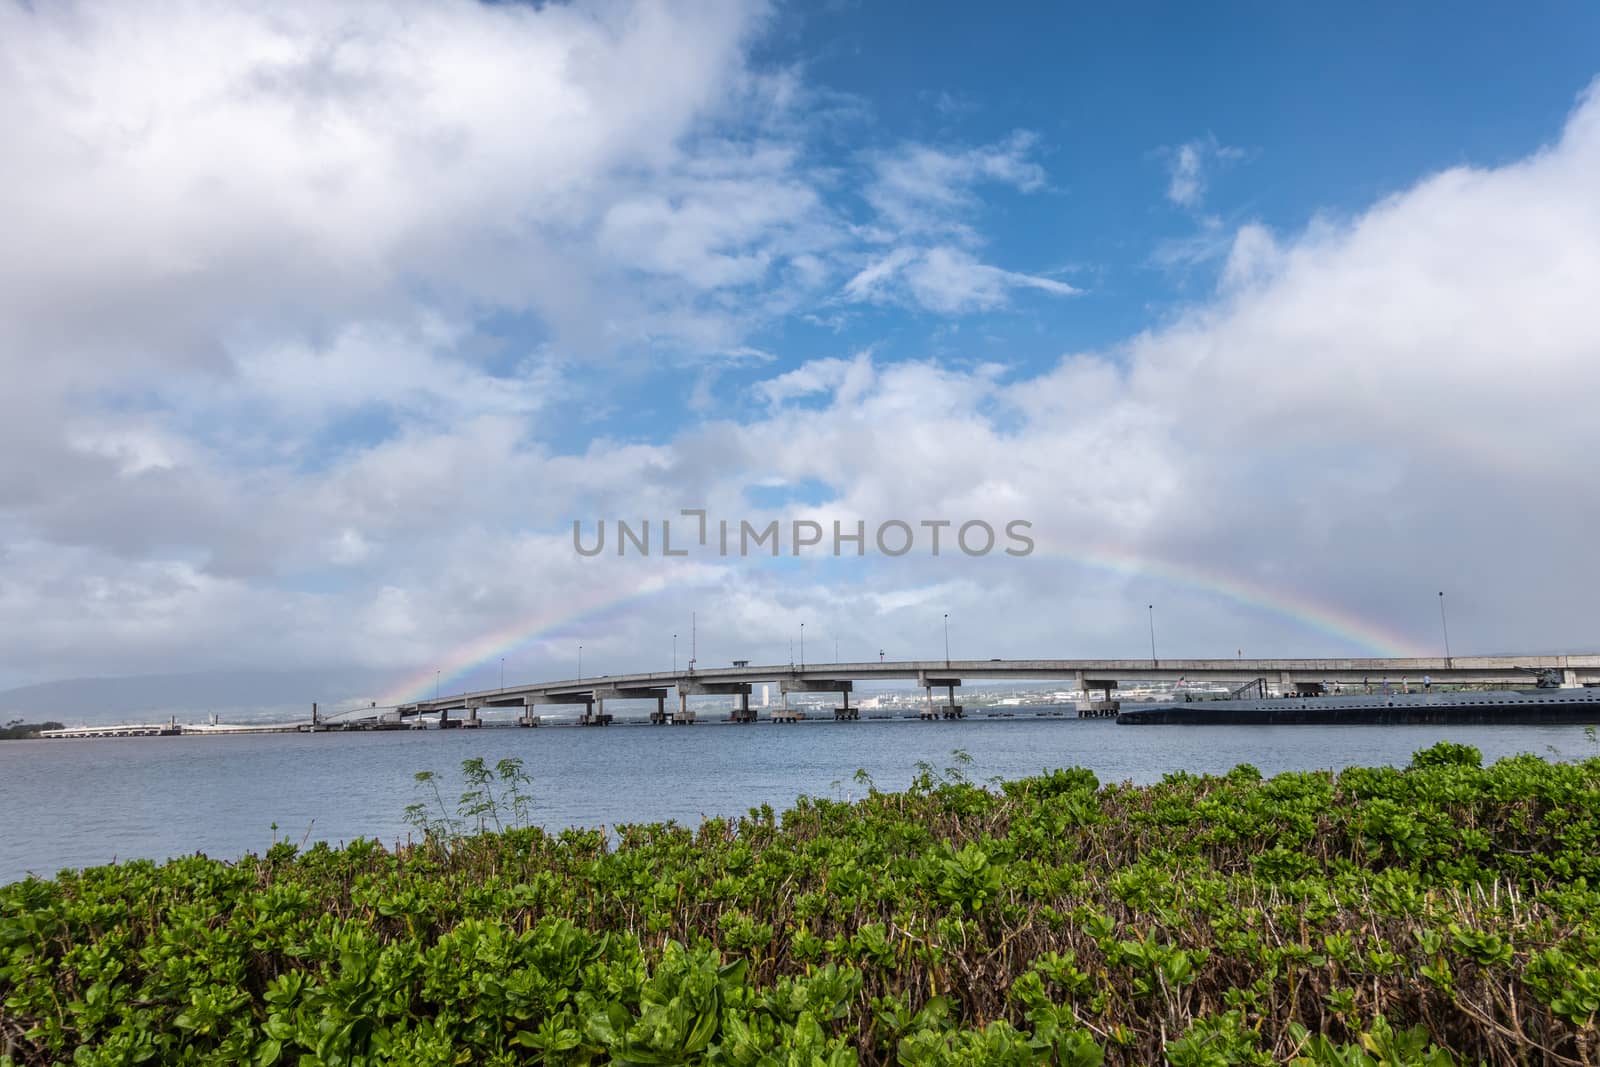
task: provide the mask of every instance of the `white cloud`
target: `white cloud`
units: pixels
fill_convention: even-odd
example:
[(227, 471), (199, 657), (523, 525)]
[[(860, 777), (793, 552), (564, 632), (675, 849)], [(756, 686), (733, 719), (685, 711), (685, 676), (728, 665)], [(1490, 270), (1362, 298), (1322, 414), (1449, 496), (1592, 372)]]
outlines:
[(863, 368), (870, 368), (870, 352), (862, 352), (852, 360), (833, 358), (811, 360), (797, 368), (760, 383), (756, 389), (769, 405), (777, 405), (790, 400), (836, 390), (842, 386), (853, 371)]
[(887, 292), (906, 268), (919, 259), (922, 254), (916, 248), (902, 247), (893, 250), (870, 263), (854, 276), (845, 286), (844, 295), (853, 300), (870, 300), (879, 298)]
[(1216, 261), (1227, 257), (1235, 242), (1234, 230), (1225, 225), (1220, 216), (1204, 215), (1196, 219), (1196, 230), (1181, 237), (1167, 238), (1158, 242), (1150, 257), (1150, 262), (1161, 269), (1182, 271), (1197, 265)]
[(1191, 207), (1198, 203), (1203, 189), (1201, 169), (1202, 163), (1199, 144), (1189, 143), (1179, 147), (1175, 152), (1170, 168), (1171, 174), (1167, 194), (1169, 199), (1180, 206)]
[(987, 183), (1010, 186), (1024, 192), (1035, 192), (1045, 187), (1046, 174), (1039, 164), (1028, 158), (1036, 143), (1036, 134), (1019, 130), (1004, 141), (983, 147), (952, 151), (923, 144), (906, 144), (894, 151), (875, 154), (871, 159), (876, 178), (864, 193), (884, 225), (897, 234), (954, 230), (967, 233), (959, 218), (978, 207), (975, 188)]
[[(0, 176), (0, 371), (0, 515), (25, 530), (121, 555), (174, 550), (228, 569), (265, 567), (275, 533), (291, 561), (301, 540), (284, 516), (250, 521), (247, 502), (290, 491), (300, 472), (377, 435), (406, 443), (419, 425), (466, 439), (487, 420), (529, 421), (559, 396), (563, 362), (643, 343), (721, 351), (742, 343), (747, 321), (766, 314), (725, 297), (773, 271), (823, 284), (816, 262), (830, 231), (791, 149), (745, 135), (756, 116), (767, 125), (807, 103), (788, 75), (751, 72), (744, 51), (764, 20), (762, 5), (715, 1), (678, 14), (649, 4), (506, 5), (410, 0), (384, 6), (332, 3), (127, 5), (96, 0), (68, 6), (0, 5), (0, 136), (9, 148)], [(550, 341), (526, 352), (504, 351), (478, 324), (500, 310), (532, 320)]]
[(446, 299), (535, 308), (564, 331), (589, 341), (583, 319), (600, 298), (596, 275), (628, 266), (572, 239), (599, 224), (628, 176), (680, 170), (680, 139), (706, 110), (732, 107), (725, 95), (743, 79), (742, 46), (757, 20), (746, 5), (711, 3), (677, 17), (655, 6), (528, 7), (407, 1), (382, 7), (335, 4), (7, 6), (0, 15), (0, 94), (9, 102), (0, 123), (12, 159), (0, 181), (10, 253), (0, 264), (0, 311), (23, 336), (122, 358), (186, 348), (207, 359), (220, 329), (276, 315), (313, 323), (367, 303), (413, 298), (419, 287)]
[(1030, 132), (1020, 130), (1001, 143), (954, 152), (922, 144), (911, 144), (871, 157), (876, 177), (865, 193), (878, 218), (868, 235), (890, 247), (867, 258), (845, 284), (840, 296), (847, 301), (906, 304), (939, 314), (962, 314), (1003, 307), (1014, 289), (1030, 289), (1057, 295), (1075, 295), (1079, 290), (1058, 280), (1004, 269), (979, 261), (971, 249), (983, 243), (968, 219), (982, 207), (975, 189), (990, 182), (1030, 193), (1045, 189), (1045, 170), (1029, 157), (1038, 139)]
[(229, 405), (265, 407), (279, 420), (291, 420), (301, 426), (316, 426), (328, 418), (365, 409), (388, 411), (400, 417), (444, 423), (481, 415), (531, 415), (549, 401), (558, 384), (557, 368), (547, 359), (524, 359), (513, 375), (490, 375), (459, 356), (457, 349), (466, 336), (426, 330), (403, 330), (386, 323), (372, 325), (356, 323), (344, 327), (321, 348), (298, 341), (252, 348), (237, 356), (231, 388), (194, 398), (196, 405), (212, 416), (227, 416)]
[(1220, 143), (1213, 133), (1167, 150), (1169, 177), (1167, 198), (1178, 206), (1191, 209), (1198, 208), (1203, 201), (1212, 172), (1219, 167), (1244, 158), (1245, 150)]
[(1001, 269), (981, 262), (960, 247), (936, 246), (927, 249), (899, 248), (864, 268), (845, 285), (844, 296), (855, 301), (897, 301), (910, 303), (940, 314), (958, 314), (995, 309), (1005, 305), (1014, 289), (1029, 289), (1059, 296), (1077, 295), (1081, 290), (1059, 280)]
[(1270, 278), (1283, 268), (1281, 250), (1275, 237), (1267, 228), (1258, 224), (1249, 224), (1239, 227), (1225, 251), (1226, 259), (1221, 281), (1224, 288), (1230, 289)]
[(841, 240), (793, 151), (769, 145), (743, 151), (729, 147), (695, 160), (682, 177), (660, 179), (617, 200), (605, 210), (597, 237), (600, 250), (640, 271), (705, 290), (753, 285), (762, 282), (779, 263), (791, 264), (796, 275), (815, 278), (818, 254), (827, 252)]

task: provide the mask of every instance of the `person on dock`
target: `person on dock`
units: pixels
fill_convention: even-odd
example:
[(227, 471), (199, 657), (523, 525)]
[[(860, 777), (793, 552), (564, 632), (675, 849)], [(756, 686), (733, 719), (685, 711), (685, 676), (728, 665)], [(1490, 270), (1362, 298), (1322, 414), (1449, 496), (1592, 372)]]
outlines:
[(1431, 692), (1431, 679), (1430, 675), (1426, 674), (1423, 677), (1424, 692)]

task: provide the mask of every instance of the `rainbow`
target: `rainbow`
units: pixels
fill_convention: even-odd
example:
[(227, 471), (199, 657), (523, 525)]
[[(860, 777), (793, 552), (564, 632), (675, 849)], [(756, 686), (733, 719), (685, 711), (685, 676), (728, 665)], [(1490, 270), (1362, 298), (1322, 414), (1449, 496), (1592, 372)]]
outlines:
[(447, 693), (459, 691), (452, 687), (463, 677), (487, 666), (542, 637), (553, 634), (622, 606), (662, 592), (671, 584), (664, 576), (656, 575), (619, 594), (597, 595), (574, 606), (571, 598), (563, 598), (560, 611), (543, 609), (531, 616), (483, 635), (454, 649), (434, 668), (420, 671), (404, 680), (377, 700), (378, 705), (387, 707), (414, 702), (432, 696), (436, 690)]
[[(1419, 658), (1432, 654), (1402, 632), (1384, 627), (1334, 606), (1266, 587), (1241, 576), (1207, 571), (1116, 549), (1049, 551), (1039, 549), (1035, 555), (1132, 578), (1154, 578), (1278, 616), (1379, 657)], [(529, 617), (487, 633), (453, 650), (439, 665), (408, 677), (378, 700), (384, 706), (409, 703), (432, 696), (435, 691), (454, 692), (461, 678), (488, 666), (528, 644), (615, 609), (665, 591), (672, 583), (659, 573), (618, 594), (610, 592), (574, 606), (570, 597), (562, 600), (560, 609), (543, 609)]]
[(1419, 658), (1437, 654), (1398, 630), (1388, 628), (1337, 607), (1268, 587), (1245, 577), (1184, 566), (1151, 557), (1107, 548), (1083, 552), (1049, 554), (1081, 565), (1127, 577), (1155, 578), (1285, 618), (1317, 633), (1343, 641), (1381, 658)]

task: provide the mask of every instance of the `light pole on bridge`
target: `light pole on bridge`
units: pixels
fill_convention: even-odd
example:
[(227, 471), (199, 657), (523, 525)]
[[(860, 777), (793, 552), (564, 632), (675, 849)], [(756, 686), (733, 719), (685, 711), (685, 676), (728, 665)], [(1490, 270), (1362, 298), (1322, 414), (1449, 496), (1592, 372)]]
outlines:
[(583, 647), (581, 643), (578, 646), (577, 673), (577, 678), (580, 682), (583, 676), (582, 667), (582, 659)]
[(944, 642), (944, 649), (945, 653), (944, 658), (946, 668), (950, 666), (949, 644), (948, 621), (949, 615), (947, 611), (943, 616)]
[(1439, 590), (1438, 597), (1446, 658), (1447, 669), (1451, 666), (1451, 657), (1445, 608), (1445, 593)]
[(1151, 649), (1152, 667), (1159, 665), (1156, 652), (1155, 635), (1153, 621), (1153, 604), (1149, 604), (1148, 609)]
[(800, 622), (800, 669), (803, 671), (805, 667), (804, 633), (805, 622)]
[(677, 640), (678, 636), (675, 632), (672, 639), (673, 641), (673, 673), (677, 674)]

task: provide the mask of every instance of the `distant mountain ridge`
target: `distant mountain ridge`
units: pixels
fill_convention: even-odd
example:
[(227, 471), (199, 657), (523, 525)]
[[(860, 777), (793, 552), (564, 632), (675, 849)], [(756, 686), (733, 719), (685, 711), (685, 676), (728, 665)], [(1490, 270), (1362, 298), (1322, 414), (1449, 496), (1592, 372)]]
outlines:
[(308, 715), (313, 701), (327, 708), (365, 697), (372, 700), (394, 679), (385, 673), (361, 669), (328, 669), (299, 671), (213, 671), (189, 673), (64, 679), (0, 691), (0, 715), (5, 718), (50, 719), (75, 724), (97, 724), (163, 718), (197, 719), (214, 712), (225, 720), (280, 719)]

